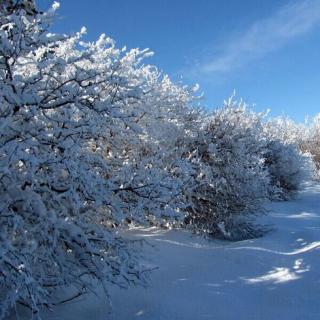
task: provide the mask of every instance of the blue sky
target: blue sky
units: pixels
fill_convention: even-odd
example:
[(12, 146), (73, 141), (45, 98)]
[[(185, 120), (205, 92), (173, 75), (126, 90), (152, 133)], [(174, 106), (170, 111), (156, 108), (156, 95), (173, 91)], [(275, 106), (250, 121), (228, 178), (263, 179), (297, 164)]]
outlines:
[[(156, 65), (176, 81), (183, 77), (183, 81), (188, 84), (199, 83), (205, 95), (203, 103), (210, 108), (218, 107), (235, 89), (238, 98), (242, 98), (257, 111), (272, 109), (271, 115), (287, 115), (298, 121), (303, 121), (306, 114), (312, 116), (320, 110), (320, 0), (300, 0), (296, 1), (278, 0), (134, 0), (119, 0), (115, 1), (103, 0), (62, 0), (54, 30), (66, 33), (79, 31), (82, 26), (87, 26), (86, 40), (95, 40), (102, 32), (114, 38), (119, 46), (149, 48), (156, 53), (148, 62)], [(41, 7), (48, 7), (50, 0), (37, 0)]]

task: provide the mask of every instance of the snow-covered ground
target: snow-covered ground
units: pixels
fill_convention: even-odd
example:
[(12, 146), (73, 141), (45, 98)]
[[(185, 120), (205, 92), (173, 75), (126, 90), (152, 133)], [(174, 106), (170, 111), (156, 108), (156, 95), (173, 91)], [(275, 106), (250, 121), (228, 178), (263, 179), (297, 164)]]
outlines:
[(145, 253), (151, 263), (159, 268), (152, 273), (149, 288), (132, 288), (128, 290), (113, 288), (111, 292), (113, 310), (111, 314), (102, 298), (96, 297), (83, 298), (58, 308), (55, 313), (45, 312), (44, 319), (52, 320), (85, 320), (89, 319), (104, 320), (108, 319), (119, 320), (186, 320), (209, 319), (222, 320), (227, 319), (248, 320), (252, 319), (313, 320), (320, 320), (320, 187), (312, 186), (302, 192), (296, 200), (285, 202), (277, 202), (269, 204), (270, 214), (262, 219), (273, 226), (273, 230), (262, 238), (234, 243), (221, 241), (209, 241), (184, 231), (165, 231), (157, 229), (141, 229), (132, 231), (132, 236), (146, 239), (156, 247), (145, 246)]

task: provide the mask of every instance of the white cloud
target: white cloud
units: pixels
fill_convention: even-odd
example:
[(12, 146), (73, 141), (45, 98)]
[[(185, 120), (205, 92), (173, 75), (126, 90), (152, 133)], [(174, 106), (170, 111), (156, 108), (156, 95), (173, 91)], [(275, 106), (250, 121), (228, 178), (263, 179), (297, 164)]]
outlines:
[(189, 70), (194, 75), (209, 75), (219, 73), (226, 73), (249, 63), (253, 60), (260, 58), (273, 51), (282, 47), (294, 38), (301, 36), (311, 31), (320, 25), (320, 0), (299, 0), (301, 1), (291, 2), (281, 8), (273, 15), (265, 19), (257, 21), (246, 30), (224, 43), (219, 54), (212, 53), (212, 55), (208, 54), (205, 59), (204, 57), (193, 70)]

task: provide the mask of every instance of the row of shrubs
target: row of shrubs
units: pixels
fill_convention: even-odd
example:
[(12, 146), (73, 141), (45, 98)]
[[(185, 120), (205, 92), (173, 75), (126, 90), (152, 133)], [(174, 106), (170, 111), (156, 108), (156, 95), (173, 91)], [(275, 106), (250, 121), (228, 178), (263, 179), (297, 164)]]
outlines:
[(152, 53), (147, 50), (117, 48), (113, 40), (103, 35), (94, 43), (82, 41), (85, 29), (72, 36), (52, 34), (48, 31), (58, 7), (57, 2), (46, 13), (37, 12), (35, 4), (29, 1), (2, 1), (0, 5), (0, 227), (0, 320), (19, 304), (29, 308), (38, 316), (42, 307), (52, 308), (61, 302), (54, 294), (62, 288), (72, 288), (75, 297), (95, 290), (97, 283), (107, 291), (110, 283), (125, 287), (132, 284), (144, 284), (146, 271), (140, 261), (137, 243), (119, 236), (117, 229), (129, 225), (179, 226), (215, 237), (236, 240), (258, 236), (262, 233), (250, 223), (250, 214), (257, 212), (267, 199), (287, 199), (294, 195), (312, 170), (312, 157), (319, 169), (319, 121), (303, 131), (306, 138), (301, 142), (299, 133), (292, 139), (293, 133), (300, 130), (299, 126), (284, 120), (268, 120), (265, 115), (254, 112), (230, 98), (221, 109), (206, 112), (200, 107), (197, 89), (174, 83), (154, 67), (143, 63)]

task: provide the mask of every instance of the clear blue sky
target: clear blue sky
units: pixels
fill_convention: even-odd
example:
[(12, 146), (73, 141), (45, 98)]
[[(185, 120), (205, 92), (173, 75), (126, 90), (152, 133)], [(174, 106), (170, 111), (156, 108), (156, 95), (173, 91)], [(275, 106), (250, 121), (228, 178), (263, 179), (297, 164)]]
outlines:
[[(209, 107), (218, 107), (235, 89), (238, 97), (241, 97), (258, 111), (270, 108), (273, 115), (285, 114), (298, 121), (303, 121), (306, 114), (312, 116), (320, 111), (320, 0), (192, 0), (62, 0), (54, 30), (66, 33), (79, 31), (82, 26), (88, 27), (87, 40), (95, 40), (102, 32), (116, 40), (118, 46), (150, 48), (156, 55), (148, 61), (156, 65), (176, 81), (182, 76), (186, 84), (199, 83), (205, 95), (204, 104)], [(46, 8), (53, 1), (47, 0), (37, 0), (41, 7)]]

